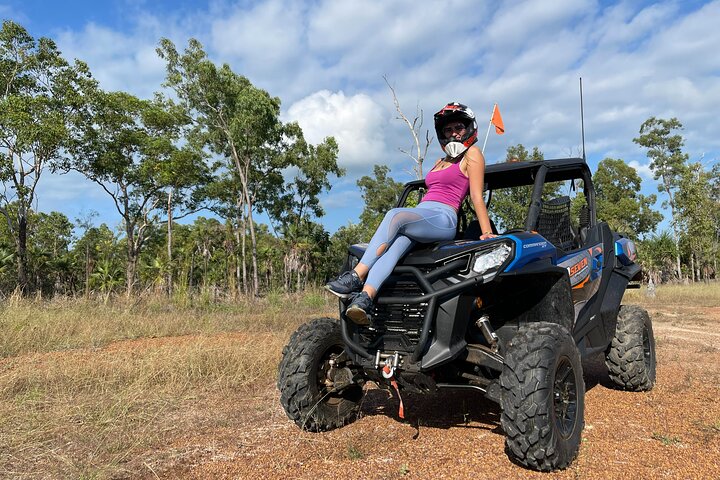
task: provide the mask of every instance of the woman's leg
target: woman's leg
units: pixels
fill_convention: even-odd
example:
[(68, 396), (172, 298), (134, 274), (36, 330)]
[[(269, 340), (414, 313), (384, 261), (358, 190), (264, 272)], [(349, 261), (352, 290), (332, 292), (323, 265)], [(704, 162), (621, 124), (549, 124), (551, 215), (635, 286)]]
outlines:
[[(417, 242), (427, 243), (455, 238), (457, 218), (453, 210), (448, 207), (429, 208), (420, 206), (414, 208), (392, 209), (386, 216), (359, 263), (370, 267), (366, 278), (364, 291), (372, 298), (385, 280), (390, 274), (402, 256), (409, 251), (413, 244)], [(378, 235), (384, 227), (385, 237)], [(391, 235), (390, 241), (382, 241)], [(379, 249), (383, 251), (378, 254)]]
[(393, 208), (387, 212), (371, 239), (366, 250), (357, 267), (356, 271), (361, 278), (366, 278), (369, 269), (373, 267), (378, 258), (383, 255), (398, 232), (397, 222), (393, 223), (395, 217), (403, 211), (412, 209), (402, 208)]
[(409, 236), (414, 240), (426, 243), (454, 237), (456, 226), (456, 215), (450, 207), (428, 208), (420, 206), (412, 208), (394, 208), (388, 211), (369, 243), (367, 248), (359, 263), (360, 268), (355, 271), (364, 279), (368, 271), (386, 251), (400, 233)]
[(414, 241), (429, 242), (454, 238), (457, 220), (456, 214), (451, 208), (440, 205), (434, 206), (421, 206), (411, 209), (393, 209), (388, 213), (375, 234), (359, 266), (366, 265), (369, 270), (362, 292), (354, 296), (344, 314), (358, 325), (370, 325), (370, 314), (373, 308), (373, 299), (383, 283), (388, 277), (401, 257), (412, 247)]
[(345, 298), (354, 292), (360, 291), (363, 287), (364, 282), (370, 270), (379, 256), (383, 254), (397, 232), (393, 233), (390, 225), (394, 217), (399, 210), (410, 210), (408, 209), (391, 209), (386, 215), (374, 234), (365, 253), (356, 266), (350, 271), (341, 273), (338, 277), (328, 282), (325, 288), (341, 298)]
[(409, 251), (416, 242), (404, 235), (398, 235), (379, 260), (374, 265), (367, 275), (363, 289), (373, 299), (382, 284), (386, 280), (402, 256)]

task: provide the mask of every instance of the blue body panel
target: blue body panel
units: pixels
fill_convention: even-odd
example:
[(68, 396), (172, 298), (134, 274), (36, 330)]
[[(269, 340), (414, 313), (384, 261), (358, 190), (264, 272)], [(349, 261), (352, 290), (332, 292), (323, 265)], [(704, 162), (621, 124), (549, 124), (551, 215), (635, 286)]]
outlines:
[(557, 265), (557, 251), (553, 244), (540, 235), (535, 233), (522, 233), (518, 234), (510, 234), (506, 236), (515, 242), (515, 257), (511, 262), (503, 271), (510, 272), (518, 270), (531, 263), (537, 261), (549, 259), (553, 265)]

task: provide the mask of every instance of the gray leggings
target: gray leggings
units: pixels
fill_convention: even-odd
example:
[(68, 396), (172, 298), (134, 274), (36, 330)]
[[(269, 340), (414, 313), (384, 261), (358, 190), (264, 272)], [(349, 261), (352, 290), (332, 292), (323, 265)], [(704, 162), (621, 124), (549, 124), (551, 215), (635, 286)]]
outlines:
[(453, 208), (440, 202), (426, 201), (413, 208), (394, 208), (388, 211), (371, 240), (360, 262), (370, 268), (365, 284), (379, 290), (383, 283), (389, 276), (400, 259), (416, 242), (427, 243), (453, 239), (456, 233), (457, 219), (457, 214)]

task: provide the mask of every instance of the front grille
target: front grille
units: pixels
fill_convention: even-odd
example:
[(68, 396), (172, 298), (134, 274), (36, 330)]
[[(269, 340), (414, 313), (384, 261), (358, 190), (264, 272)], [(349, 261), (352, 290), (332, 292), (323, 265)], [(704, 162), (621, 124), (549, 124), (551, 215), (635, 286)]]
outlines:
[[(419, 341), (427, 307), (426, 303), (412, 305), (395, 304), (391, 305), (376, 305), (372, 318), (372, 324), (368, 327), (359, 328), (361, 343), (372, 350), (412, 352)], [(418, 286), (413, 277), (400, 277), (396, 279), (391, 278), (383, 286), (378, 296), (387, 297), (412, 297), (422, 295), (423, 291)]]

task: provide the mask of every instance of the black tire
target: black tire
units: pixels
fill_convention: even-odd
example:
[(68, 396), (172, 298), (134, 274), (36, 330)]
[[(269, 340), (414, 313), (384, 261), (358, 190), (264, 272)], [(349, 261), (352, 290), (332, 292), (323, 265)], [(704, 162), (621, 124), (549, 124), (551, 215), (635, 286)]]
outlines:
[(545, 471), (567, 468), (578, 454), (584, 422), (584, 400), (585, 390), (580, 356), (572, 337), (566, 328), (557, 324), (539, 322), (521, 327), (509, 344), (500, 381), (502, 389), (501, 404), (502, 408), (501, 423), (506, 435), (506, 452), (512, 460), (528, 468)]
[[(335, 320), (327, 318), (320, 318), (300, 326), (291, 337), (290, 342), (283, 350), (283, 357), (279, 365), (277, 385), (280, 391), (280, 401), (288, 417), (303, 429), (316, 432), (334, 429), (352, 422), (357, 417), (363, 392), (361, 385), (353, 384), (338, 391), (326, 384), (327, 372), (329, 368), (329, 360), (338, 357), (344, 349), (339, 323)], [(350, 376), (348, 371), (345, 376)]]
[(611, 381), (621, 389), (633, 391), (646, 391), (653, 388), (656, 378), (656, 367), (655, 344), (651, 321), (647, 311), (637, 305), (622, 305), (619, 310), (615, 334), (606, 352), (606, 364)]

